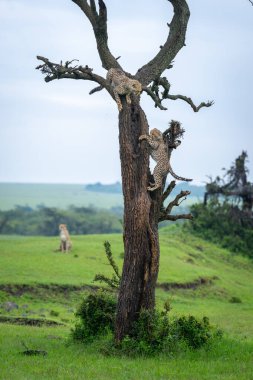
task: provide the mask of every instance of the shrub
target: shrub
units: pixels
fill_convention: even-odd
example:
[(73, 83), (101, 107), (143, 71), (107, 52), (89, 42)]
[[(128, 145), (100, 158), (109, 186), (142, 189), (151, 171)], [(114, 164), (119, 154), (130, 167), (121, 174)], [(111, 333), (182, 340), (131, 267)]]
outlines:
[(231, 303), (242, 303), (242, 301), (239, 297), (235, 296), (232, 296), (229, 301)]
[(187, 317), (185, 316), (181, 317), (174, 321), (174, 326), (175, 332), (179, 339), (181, 339), (185, 341), (189, 347), (196, 349), (199, 348), (208, 342), (212, 336), (212, 329), (209, 322), (209, 318), (205, 317), (201, 320), (197, 320), (195, 317), (191, 315)]
[(76, 325), (72, 332), (72, 337), (76, 340), (90, 340), (99, 335), (105, 334), (109, 331), (113, 331), (114, 327), (114, 323), (116, 307), (116, 302), (115, 298), (104, 291), (97, 291), (99, 292), (90, 294), (84, 298), (77, 311), (75, 315), (79, 320)]
[(221, 332), (211, 326), (207, 317), (205, 317), (201, 320), (197, 320), (194, 316), (183, 317), (171, 319), (168, 315), (170, 308), (169, 303), (166, 303), (164, 311), (156, 311), (142, 310), (139, 314), (137, 319), (132, 326), (131, 333), (123, 339), (121, 343), (114, 345), (112, 338), (114, 331), (114, 323), (116, 307), (116, 300), (111, 295), (104, 291), (99, 291), (84, 298), (76, 314), (79, 320), (72, 332), (72, 339), (87, 342), (99, 336), (107, 336), (106, 343), (102, 348), (103, 353), (109, 355), (124, 355), (131, 356), (142, 355), (147, 356), (157, 354), (162, 352), (167, 353), (174, 352), (182, 347), (188, 347), (193, 349), (197, 349), (211, 342), (213, 338), (221, 335)]
[(192, 349), (198, 349), (205, 345), (212, 342), (213, 339), (222, 335), (221, 331), (216, 329), (210, 325), (209, 320), (206, 316), (201, 320), (196, 319), (194, 316), (183, 317), (172, 319), (170, 320), (167, 312), (152, 311), (152, 312), (145, 310), (140, 313), (138, 318), (133, 327), (131, 335), (124, 338), (118, 348), (119, 348), (122, 353), (129, 355), (151, 355), (162, 352), (170, 353), (174, 351), (186, 346)]

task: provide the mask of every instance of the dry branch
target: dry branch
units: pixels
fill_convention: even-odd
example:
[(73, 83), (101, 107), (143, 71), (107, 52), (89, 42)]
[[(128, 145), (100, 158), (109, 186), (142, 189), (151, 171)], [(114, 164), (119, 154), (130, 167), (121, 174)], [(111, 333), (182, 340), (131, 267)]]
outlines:
[[(174, 200), (170, 202), (166, 208), (163, 205), (160, 211), (159, 222), (166, 220), (171, 220), (171, 221), (179, 219), (192, 219), (192, 215), (191, 214), (187, 214), (171, 215), (171, 210), (172, 212), (173, 207), (178, 206), (185, 200), (190, 193), (190, 191), (181, 191), (175, 198)], [(165, 192), (162, 197), (163, 201), (166, 199), (171, 192), (175, 186), (174, 181), (172, 181)]]
[[(37, 56), (37, 59), (43, 62), (43, 64), (37, 66), (36, 69), (40, 70), (45, 75), (45, 81), (48, 82), (52, 81), (56, 79), (61, 79), (65, 78), (78, 80), (79, 79), (92, 81), (98, 83), (100, 89), (106, 88), (109, 93), (113, 96), (111, 88), (105, 79), (97, 74), (93, 73), (93, 69), (87, 66), (83, 66), (79, 65), (71, 66), (71, 62), (72, 63), (77, 60), (66, 61), (64, 65), (62, 62), (60, 64), (51, 62), (50, 60), (46, 58), (41, 56)], [(94, 88), (89, 94), (96, 92)]]
[(175, 181), (171, 181), (166, 190), (163, 194), (162, 197), (161, 202), (162, 200), (162, 204), (164, 202), (171, 193), (174, 188), (175, 188), (176, 184), (176, 182)]
[[(167, 108), (162, 105), (162, 101), (166, 99), (175, 100), (180, 99), (184, 101), (190, 105), (194, 111), (194, 112), (198, 112), (202, 107), (209, 107), (213, 105), (214, 101), (202, 102), (197, 106), (194, 104), (191, 98), (183, 95), (173, 95), (169, 94), (170, 88), (170, 84), (165, 76), (154, 81), (153, 82), (151, 86), (145, 86), (143, 89), (153, 100), (155, 104), (155, 108), (156, 106), (162, 110), (167, 110)], [(160, 95), (160, 88), (161, 86), (163, 90)]]

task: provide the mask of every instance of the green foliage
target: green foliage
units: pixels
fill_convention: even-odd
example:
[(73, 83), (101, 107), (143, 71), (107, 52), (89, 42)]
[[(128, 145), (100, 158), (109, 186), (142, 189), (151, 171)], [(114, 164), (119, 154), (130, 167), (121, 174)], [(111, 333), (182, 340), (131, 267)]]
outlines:
[(121, 276), (119, 273), (119, 269), (115, 261), (114, 260), (109, 241), (105, 241), (104, 244), (106, 256), (108, 260), (111, 267), (112, 267), (115, 274), (113, 274), (111, 278), (108, 277), (102, 274), (96, 274), (94, 281), (104, 282), (112, 288), (116, 288), (116, 290), (119, 286), (121, 278)]
[(227, 202), (221, 203), (216, 199), (212, 199), (207, 205), (199, 204), (195, 204), (191, 206), (191, 212), (193, 216), (193, 221), (187, 225), (192, 232), (203, 238), (213, 242), (236, 253), (243, 253), (253, 258), (253, 236), (252, 219), (244, 216), (241, 210)]
[(165, 314), (156, 310), (152, 311), (142, 310), (139, 314), (138, 318), (134, 324), (130, 336), (125, 337), (119, 346), (118, 349), (123, 353), (130, 356), (135, 355), (151, 355), (165, 350), (172, 351), (172, 347), (175, 341), (170, 333), (171, 328), (167, 314)]
[[(198, 320), (193, 316), (170, 319), (168, 313), (170, 307), (167, 302), (164, 311), (152, 310), (143, 310), (139, 313), (138, 318), (134, 323), (131, 330), (131, 334), (125, 337), (121, 343), (114, 346), (112, 340), (108, 341), (106, 346), (102, 348), (104, 353), (109, 354), (122, 354), (130, 356), (135, 355), (151, 355), (163, 352), (170, 353), (181, 347), (187, 347), (197, 349), (205, 345), (215, 337), (219, 335), (216, 329), (211, 326), (207, 317), (202, 320)], [(99, 292), (91, 294), (84, 298), (76, 314), (79, 320), (72, 332), (72, 339), (84, 342), (94, 340), (95, 337), (114, 333), (114, 323), (116, 308), (116, 300), (106, 292), (100, 291)]]
[(194, 349), (198, 349), (207, 343), (213, 338), (222, 336), (221, 330), (217, 330), (213, 328), (210, 324), (209, 320), (206, 316), (201, 320), (197, 320), (194, 316), (190, 315), (191, 316), (184, 316), (179, 318), (175, 320), (174, 325), (174, 329), (179, 338), (184, 340), (188, 346)]
[(55, 236), (59, 234), (58, 226), (61, 222), (67, 224), (69, 230), (72, 235), (82, 234), (109, 233), (115, 232), (117, 233), (122, 231), (122, 226), (116, 215), (104, 210), (98, 210), (92, 207), (79, 207), (70, 206), (67, 210), (63, 210), (41, 206), (35, 209), (25, 206), (16, 206), (15, 210), (0, 211), (0, 234), (36, 235)]
[(187, 317), (183, 316), (178, 318), (168, 318), (168, 308), (163, 311), (153, 310), (155, 311), (142, 310), (139, 315), (138, 319), (134, 324), (131, 334), (132, 335), (125, 337), (119, 347), (120, 351), (128, 355), (152, 355), (163, 352), (168, 354), (187, 347), (193, 349), (198, 349), (212, 342), (214, 338), (221, 337), (222, 335), (221, 331), (211, 326), (207, 317), (203, 317), (201, 321), (191, 315)]
[(113, 331), (116, 307), (116, 301), (114, 297), (103, 291), (98, 291), (100, 292), (90, 294), (84, 298), (75, 315), (79, 320), (75, 327), (72, 331), (72, 336), (74, 340), (79, 340), (83, 341), (90, 340), (99, 335), (103, 335), (109, 332), (109, 331)]

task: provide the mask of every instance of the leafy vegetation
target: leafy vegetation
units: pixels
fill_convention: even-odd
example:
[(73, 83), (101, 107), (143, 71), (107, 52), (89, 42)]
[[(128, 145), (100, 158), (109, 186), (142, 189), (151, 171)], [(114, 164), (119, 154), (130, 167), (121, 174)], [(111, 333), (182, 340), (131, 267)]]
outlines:
[(116, 298), (106, 292), (100, 291), (99, 292), (90, 294), (84, 298), (77, 311), (75, 315), (79, 320), (75, 327), (72, 331), (72, 336), (74, 340), (78, 340), (85, 341), (93, 339), (97, 336), (102, 334), (104, 335), (110, 331), (113, 331), (116, 307)]
[[(171, 319), (167, 316), (170, 308), (166, 307), (163, 311), (153, 310), (155, 311), (142, 310), (134, 324), (131, 335), (124, 338), (120, 344), (115, 345), (113, 341), (114, 327), (116, 308), (116, 296), (104, 291), (99, 292), (90, 294), (84, 298), (75, 315), (78, 319), (74, 329), (72, 329), (72, 338), (86, 344), (97, 337), (103, 335), (109, 335), (107, 354), (123, 354), (132, 356), (135, 355), (154, 355), (162, 352), (167, 353), (173, 352), (181, 346), (182, 350), (183, 344), (193, 349), (197, 349), (209, 343), (216, 338), (221, 336), (221, 332), (210, 325), (208, 317), (204, 317), (201, 321), (191, 315), (187, 316), (177, 317)], [(106, 349), (106, 345), (103, 349)]]
[(203, 238), (213, 242), (236, 253), (240, 252), (245, 254), (252, 258), (253, 258), (253, 228), (252, 216), (248, 216), (236, 206), (235, 206), (227, 201), (220, 203), (216, 197), (211, 200), (206, 205), (200, 204), (191, 205), (191, 212), (193, 216), (193, 221), (188, 226), (192, 232)]

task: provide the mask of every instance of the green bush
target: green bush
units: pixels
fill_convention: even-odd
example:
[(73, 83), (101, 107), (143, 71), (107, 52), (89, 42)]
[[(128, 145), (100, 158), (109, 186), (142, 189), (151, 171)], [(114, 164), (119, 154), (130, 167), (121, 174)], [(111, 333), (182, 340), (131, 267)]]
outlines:
[(72, 336), (74, 340), (91, 340), (95, 337), (99, 335), (108, 333), (108, 331), (113, 331), (114, 327), (115, 314), (116, 308), (116, 299), (105, 291), (97, 291), (99, 292), (90, 294), (84, 298), (77, 311), (75, 314), (79, 321), (77, 323), (75, 327), (72, 331)]
[(207, 317), (205, 317), (201, 320), (197, 320), (194, 316), (183, 317), (171, 319), (168, 315), (170, 308), (167, 303), (164, 311), (156, 311), (142, 310), (139, 314), (137, 319), (132, 326), (131, 333), (123, 339), (121, 343), (115, 345), (113, 341), (115, 313), (116, 309), (116, 299), (106, 291), (101, 291), (91, 294), (84, 298), (76, 314), (78, 322), (72, 332), (72, 339), (84, 342), (88, 342), (93, 340), (97, 337), (107, 337), (105, 345), (101, 347), (102, 352), (107, 355), (119, 355), (136, 356), (140, 355), (147, 356), (161, 353), (161, 352), (169, 354), (183, 348), (197, 349), (212, 342), (213, 338), (221, 335), (221, 332), (211, 326)]
[(174, 321), (174, 326), (175, 335), (177, 335), (179, 339), (181, 339), (185, 341), (189, 347), (196, 349), (200, 348), (204, 345), (213, 337), (213, 333), (212, 328), (207, 317), (203, 317), (203, 320), (198, 320), (193, 316), (187, 316), (189, 317), (184, 316), (179, 318)]
[(216, 338), (222, 335), (221, 331), (211, 326), (207, 317), (205, 317), (201, 320), (197, 320), (194, 316), (183, 317), (172, 319), (169, 318), (167, 312), (153, 311), (152, 312), (145, 310), (140, 313), (138, 319), (135, 323), (132, 330), (131, 335), (124, 338), (118, 348), (120, 352), (129, 355), (154, 355), (162, 352), (167, 353), (171, 353), (183, 348), (198, 349), (212, 342)]

